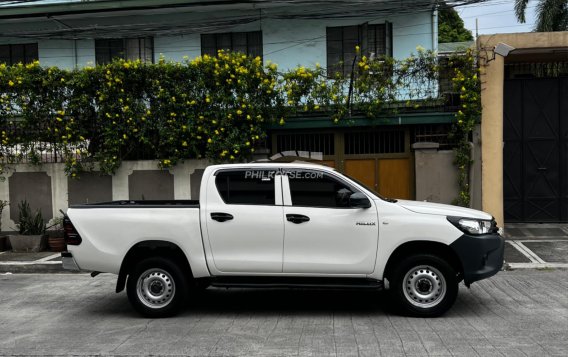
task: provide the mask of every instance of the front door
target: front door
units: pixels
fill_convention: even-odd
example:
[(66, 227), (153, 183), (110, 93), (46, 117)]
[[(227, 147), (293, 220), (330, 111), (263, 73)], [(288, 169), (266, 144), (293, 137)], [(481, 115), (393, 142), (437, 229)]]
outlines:
[(378, 239), (378, 219), (375, 203), (371, 200), (371, 208), (354, 208), (349, 206), (349, 196), (358, 190), (336, 176), (316, 170), (295, 170), (282, 177), (283, 181), (285, 235), (283, 273), (319, 274), (370, 274), (374, 270)]
[(282, 257), (284, 233), (283, 214), (283, 209), (281, 205), (281, 181), (275, 170), (238, 169), (218, 171), (207, 186), (206, 229), (214, 266), (221, 273), (282, 273)]

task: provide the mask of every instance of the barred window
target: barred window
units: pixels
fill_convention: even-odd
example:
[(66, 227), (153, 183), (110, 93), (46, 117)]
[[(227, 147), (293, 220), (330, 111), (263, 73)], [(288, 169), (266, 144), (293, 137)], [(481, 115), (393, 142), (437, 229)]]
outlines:
[(217, 55), (218, 50), (224, 50), (238, 52), (254, 57), (258, 56), (262, 58), (263, 54), (262, 31), (253, 31), (251, 32), (234, 32), (228, 33), (206, 34), (201, 34), (201, 53), (213, 56)]
[(121, 58), (127, 60), (138, 60), (151, 63), (153, 62), (153, 37), (144, 37), (142, 38), (107, 39), (95, 40), (95, 55), (97, 64), (106, 64), (117, 58)]
[(30, 43), (28, 44), (16, 44), (0, 45), (0, 62), (5, 64), (10, 65), (21, 63), (25, 64), (34, 62), (34, 61), (38, 60), (38, 43)]
[(335, 27), (327, 27), (326, 32), (327, 62), (328, 76), (332, 77), (338, 72), (344, 76), (350, 75), (356, 54), (356, 46), (360, 46), (361, 54), (370, 57), (372, 53), (376, 56), (392, 56), (392, 24), (387, 22), (383, 24)]

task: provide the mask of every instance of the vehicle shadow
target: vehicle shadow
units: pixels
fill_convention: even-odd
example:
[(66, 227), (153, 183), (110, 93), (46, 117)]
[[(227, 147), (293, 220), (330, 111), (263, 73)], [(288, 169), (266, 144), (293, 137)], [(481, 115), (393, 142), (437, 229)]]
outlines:
[(378, 291), (336, 290), (310, 289), (251, 289), (235, 288), (231, 289), (219, 288), (209, 288), (193, 295), (184, 313), (229, 313), (236, 312), (240, 313), (253, 312), (293, 312), (299, 314), (317, 312), (389, 312), (388, 305), (388, 299), (386, 293)]

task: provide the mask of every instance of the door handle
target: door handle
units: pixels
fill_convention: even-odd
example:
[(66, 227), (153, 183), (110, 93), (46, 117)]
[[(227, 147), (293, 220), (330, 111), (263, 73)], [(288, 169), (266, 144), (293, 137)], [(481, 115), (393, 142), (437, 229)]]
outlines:
[(216, 221), (220, 222), (224, 222), (230, 220), (231, 220), (234, 218), (231, 214), (219, 212), (214, 212), (212, 213), (211, 214), (211, 218)]
[(286, 214), (286, 216), (287, 220), (293, 223), (298, 224), (305, 222), (307, 222), (311, 219), (308, 216), (296, 214)]

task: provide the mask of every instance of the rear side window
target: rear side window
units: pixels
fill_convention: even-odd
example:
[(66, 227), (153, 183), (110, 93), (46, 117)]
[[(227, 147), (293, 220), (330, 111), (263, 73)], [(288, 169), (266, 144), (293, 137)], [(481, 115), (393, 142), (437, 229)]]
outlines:
[(323, 207), (336, 208), (350, 207), (349, 200), (350, 195), (357, 190), (332, 177), (323, 173), (311, 171), (297, 171), (288, 174), (289, 179), (292, 203), (293, 206)]
[(239, 170), (237, 171), (224, 171), (217, 173), (215, 182), (217, 189), (224, 202), (228, 204), (275, 205), (275, 192), (274, 181), (276, 172), (273, 170)]

